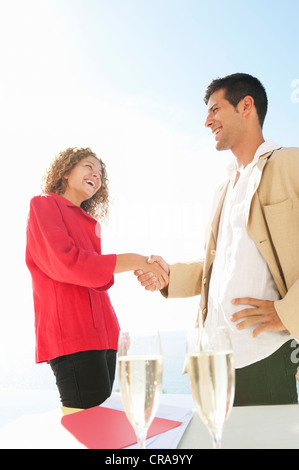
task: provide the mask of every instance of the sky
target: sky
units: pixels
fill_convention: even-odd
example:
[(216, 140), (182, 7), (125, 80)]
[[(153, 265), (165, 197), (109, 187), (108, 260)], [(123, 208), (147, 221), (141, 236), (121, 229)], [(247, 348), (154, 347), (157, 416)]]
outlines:
[[(216, 152), (210, 132), (203, 126), (206, 111), (203, 99), (205, 89), (212, 79), (236, 72), (250, 73), (260, 79), (268, 92), (269, 108), (264, 128), (264, 137), (285, 146), (297, 146), (299, 123), (299, 34), (298, 29), (299, 5), (297, 0), (280, 2), (249, 0), (216, 0), (212, 2), (199, 0), (25, 0), (0, 0), (0, 123), (2, 180), (1, 189), (2, 209), (1, 252), (2, 270), (1, 293), (0, 366), (7, 367), (22, 360), (34, 361), (34, 339), (31, 279), (24, 262), (26, 222), (30, 199), (40, 192), (41, 178), (53, 157), (61, 150), (71, 146), (90, 147), (107, 165), (112, 200), (108, 225), (102, 225), (102, 248), (104, 253), (122, 253), (131, 252), (162, 255), (168, 262), (199, 260), (203, 254), (204, 238), (213, 192), (225, 177), (225, 168), (232, 157), (230, 152)], [(110, 296), (122, 327), (135, 324), (163, 329), (186, 329), (194, 325), (199, 298), (165, 300), (159, 293), (149, 293), (140, 287), (132, 273), (116, 275)]]

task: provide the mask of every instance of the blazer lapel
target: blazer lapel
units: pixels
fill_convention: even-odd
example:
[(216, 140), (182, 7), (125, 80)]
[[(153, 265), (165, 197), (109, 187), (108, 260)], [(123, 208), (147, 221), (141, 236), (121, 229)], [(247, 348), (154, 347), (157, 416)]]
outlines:
[(284, 297), (286, 293), (286, 287), (279, 269), (270, 238), (270, 235), (267, 228), (263, 212), (258, 196), (256, 193), (253, 197), (247, 228), (248, 233), (256, 245), (262, 256), (266, 261), (281, 296)]
[(208, 231), (208, 235), (206, 245), (205, 244), (206, 249), (205, 270), (205, 276), (210, 268), (214, 260), (215, 254), (218, 231), (220, 218), (223, 205), (229, 182), (230, 181), (226, 181), (216, 192), (214, 197), (213, 204), (210, 221), (207, 226)]
[(274, 152), (268, 152), (268, 153), (260, 157), (257, 163), (254, 167), (250, 178), (245, 199), (245, 205), (246, 223), (247, 225), (250, 211), (251, 203), (253, 197), (256, 192), (261, 180), (263, 170), (268, 160), (272, 154)]
[(286, 287), (278, 266), (278, 265), (272, 245), (269, 232), (266, 224), (262, 206), (261, 205), (257, 192), (258, 187), (260, 183), (263, 170), (269, 158), (273, 152), (271, 152), (261, 157), (253, 171), (251, 180), (248, 189), (246, 197), (246, 214), (247, 230), (249, 235), (255, 243), (261, 254), (267, 263), (280, 294), (283, 298), (286, 293)]
[(216, 194), (214, 201), (214, 203), (212, 213), (211, 228), (215, 243), (216, 245), (217, 238), (220, 219), (222, 209), (226, 193), (227, 193), (228, 186), (229, 184), (229, 180), (221, 186)]

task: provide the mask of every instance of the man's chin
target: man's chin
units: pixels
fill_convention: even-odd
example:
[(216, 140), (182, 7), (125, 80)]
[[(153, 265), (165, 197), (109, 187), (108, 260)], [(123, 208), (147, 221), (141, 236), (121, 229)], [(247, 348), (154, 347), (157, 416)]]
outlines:
[(216, 142), (216, 147), (215, 145), (216, 150), (221, 151), (231, 150), (230, 149), (230, 147), (221, 142)]

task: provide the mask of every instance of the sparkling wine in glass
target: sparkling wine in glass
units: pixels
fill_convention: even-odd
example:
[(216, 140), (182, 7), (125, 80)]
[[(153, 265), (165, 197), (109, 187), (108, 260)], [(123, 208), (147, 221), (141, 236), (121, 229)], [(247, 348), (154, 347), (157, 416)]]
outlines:
[(121, 331), (119, 338), (118, 351), (118, 372), (121, 397), (125, 412), (127, 417), (135, 431), (139, 448), (144, 449), (148, 430), (153, 420), (158, 408), (160, 396), (162, 388), (163, 364), (160, 335), (157, 331), (151, 334), (147, 333), (136, 333)]
[(220, 328), (215, 328), (211, 334), (207, 334), (204, 329), (196, 329), (192, 330), (188, 333), (187, 344), (187, 363), (190, 386), (193, 398), (195, 402), (198, 414), (212, 436), (214, 448), (221, 448), (221, 443), (224, 424), (227, 420), (233, 404), (235, 385), (235, 373), (232, 347), (228, 330), (222, 327)]

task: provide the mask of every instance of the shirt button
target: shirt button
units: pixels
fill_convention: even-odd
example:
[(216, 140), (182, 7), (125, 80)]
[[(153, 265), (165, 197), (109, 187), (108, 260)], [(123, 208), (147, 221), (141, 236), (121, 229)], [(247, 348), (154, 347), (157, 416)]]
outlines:
[(211, 255), (214, 256), (215, 256), (216, 252), (216, 250), (212, 249), (210, 252)]

